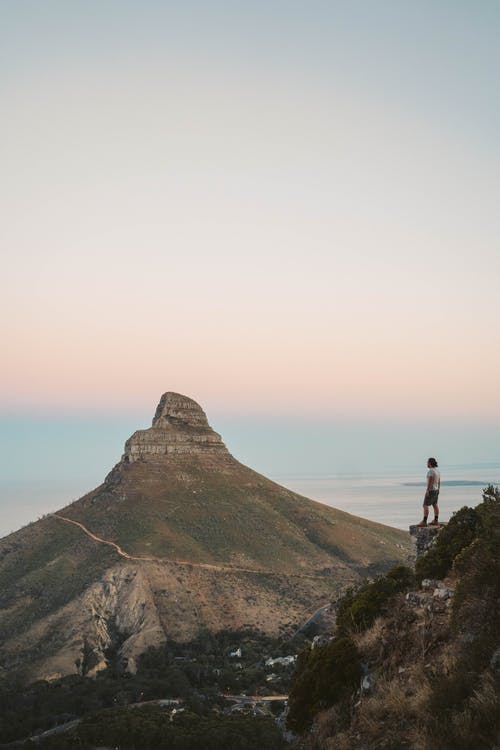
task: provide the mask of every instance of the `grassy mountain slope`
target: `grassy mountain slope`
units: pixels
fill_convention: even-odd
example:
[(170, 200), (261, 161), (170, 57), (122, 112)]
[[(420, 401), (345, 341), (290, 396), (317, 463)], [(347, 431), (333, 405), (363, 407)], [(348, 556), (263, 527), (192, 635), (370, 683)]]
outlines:
[(0, 540), (0, 626), (4, 637), (0, 650), (0, 668), (7, 672), (21, 668), (31, 677), (94, 672), (106, 665), (107, 651), (118, 648), (132, 670), (139, 653), (172, 637), (181, 640), (195, 636), (202, 626), (215, 630), (250, 626), (275, 634), (295, 627), (365, 572), (384, 569), (407, 556), (407, 536), (395, 529), (372, 523), (296, 495), (237, 462), (228, 452), (196, 403), (175, 393), (163, 396), (150, 429), (136, 432), (127, 442), (124, 456), (99, 488), (61, 510), (58, 516), (50, 516)]
[(398, 530), (364, 520), (302, 497), (280, 486), (233, 460), (227, 463), (222, 471), (216, 466), (208, 466), (191, 457), (187, 466), (185, 460), (157, 466), (139, 462), (125, 465), (112, 480), (60, 512), (84, 523), (100, 535), (117, 542), (131, 554), (204, 563), (217, 563), (284, 572), (317, 572), (333, 563), (359, 569), (384, 564), (401, 556), (401, 544), (405, 536)]

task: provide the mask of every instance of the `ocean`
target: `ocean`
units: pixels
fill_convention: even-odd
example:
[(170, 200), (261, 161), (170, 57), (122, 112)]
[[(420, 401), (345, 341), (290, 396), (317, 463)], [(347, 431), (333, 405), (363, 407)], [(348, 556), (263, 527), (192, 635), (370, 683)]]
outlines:
[[(403, 529), (422, 518), (422, 502), (425, 490), (426, 467), (422, 471), (417, 472), (398, 469), (377, 473), (310, 476), (300, 475), (276, 475), (269, 478), (302, 495), (361, 517)], [(0, 482), (0, 538), (50, 512), (58, 510), (97, 486), (99, 482), (92, 478), (72, 481), (14, 481)], [(442, 467), (442, 485), (439, 502), (440, 510), (440, 520), (447, 521), (453, 513), (464, 505), (474, 506), (481, 502), (483, 489), (488, 483), (500, 485), (500, 465)]]
[[(399, 469), (382, 473), (372, 473), (352, 475), (324, 476), (308, 476), (292, 475), (271, 477), (277, 482), (298, 493), (307, 497), (364, 518), (403, 529), (421, 520), (422, 516), (422, 505), (425, 489), (427, 469), (424, 467), (421, 472), (404, 472)], [(500, 464), (481, 466), (458, 466), (441, 468), (442, 484), (439, 498), (440, 520), (446, 522), (454, 512), (465, 505), (474, 506), (482, 501), (482, 489), (489, 484), (500, 485)], [(432, 507), (430, 513), (432, 519)]]

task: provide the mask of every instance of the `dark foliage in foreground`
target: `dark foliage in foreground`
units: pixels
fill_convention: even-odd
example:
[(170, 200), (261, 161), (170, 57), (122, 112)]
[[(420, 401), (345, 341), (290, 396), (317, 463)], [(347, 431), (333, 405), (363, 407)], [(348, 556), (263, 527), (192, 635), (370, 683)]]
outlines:
[[(190, 709), (201, 715), (208, 715), (212, 706), (221, 706), (220, 693), (287, 693), (292, 667), (273, 666), (273, 671), (277, 675), (271, 686), (266, 681), (267, 671), (262, 663), (265, 657), (296, 653), (303, 645), (304, 639), (300, 637), (292, 641), (277, 640), (254, 630), (240, 631), (222, 631), (216, 634), (203, 630), (196, 639), (186, 643), (168, 642), (164, 647), (149, 650), (139, 660), (137, 673), (133, 675), (124, 671), (116, 655), (109, 654), (109, 667), (94, 679), (75, 675), (52, 681), (41, 681), (28, 686), (11, 680), (0, 683), (0, 743), (21, 739), (98, 711), (150, 700), (165, 698), (182, 698)], [(242, 659), (229, 658), (229, 653), (237, 647), (242, 647)]]
[(455, 559), (477, 536), (480, 531), (481, 521), (481, 515), (477, 508), (472, 508), (465, 506), (455, 513), (447, 524), (440, 532), (434, 546), (430, 548), (427, 554), (417, 560), (416, 567), (416, 576), (419, 583), (426, 578), (442, 579), (450, 572)]
[(351, 639), (342, 637), (333, 640), (327, 645), (302, 652), (298, 661), (289, 700), (288, 726), (294, 731), (303, 732), (311, 723), (314, 716), (319, 710), (333, 705), (347, 702), (351, 694), (358, 684), (361, 674), (358, 652), (355, 645)]
[(242, 716), (231, 717), (221, 716), (202, 717), (192, 714), (183, 714), (170, 721), (170, 713), (163, 708), (142, 708), (109, 710), (85, 719), (74, 732), (47, 740), (40, 746), (46, 750), (72, 750), (76, 748), (88, 750), (98, 747), (110, 747), (122, 750), (264, 750), (280, 750), (286, 746), (278, 728), (271, 719)]
[(367, 629), (374, 621), (377, 616), (381, 615), (392, 597), (396, 594), (410, 589), (414, 583), (414, 574), (409, 568), (402, 566), (395, 566), (386, 575), (349, 592), (340, 603), (337, 618), (337, 634), (348, 635), (353, 632), (361, 632)]
[(414, 583), (414, 576), (411, 570), (403, 566), (396, 566), (386, 574), (347, 593), (340, 604), (337, 616), (337, 637), (325, 646), (302, 652), (299, 657), (291, 688), (289, 703), (288, 725), (293, 731), (302, 732), (309, 726), (318, 711), (336, 704), (339, 717), (343, 716), (347, 720), (349, 699), (359, 684), (361, 673), (361, 667), (356, 647), (350, 637), (352, 633), (361, 632), (370, 626), (378, 615), (382, 614), (395, 594), (408, 590)]
[(483, 501), (475, 510), (477, 515), (477, 536), (455, 556), (454, 567), (459, 577), (453, 604), (452, 621), (452, 635), (458, 646), (457, 658), (448, 674), (440, 676), (435, 682), (429, 703), (431, 708), (428, 729), (431, 740), (438, 747), (451, 747), (455, 750), (488, 750), (498, 744), (500, 736), (500, 491), (491, 485), (484, 490)]
[[(358, 700), (353, 670), (344, 674), (340, 659), (331, 661), (330, 669), (326, 671), (327, 655), (310, 651), (300, 656), (291, 691), (289, 725), (301, 733), (313, 724), (314, 731), (301, 736), (300, 746), (309, 750), (324, 750), (338, 746), (351, 750), (362, 747), (402, 749), (417, 746), (428, 749), (457, 750), (489, 750), (500, 745), (500, 490), (490, 485), (484, 490), (482, 503), (475, 508), (461, 508), (439, 534), (437, 542), (417, 563), (417, 582), (425, 577), (442, 579), (445, 575), (452, 575), (455, 591), (448, 604), (426, 601), (424, 612), (418, 613), (392, 595), (412, 588), (415, 583), (411, 571), (399, 568), (349, 593), (340, 604), (337, 636), (327, 648), (345, 650), (345, 658), (350, 653), (353, 667), (357, 661), (348, 635), (360, 634), (382, 615), (383, 648), (368, 638), (361, 650), (364, 662), (376, 659), (375, 685), (368, 701)], [(433, 624), (427, 644), (428, 670), (410, 676), (412, 656), (420, 658), (424, 644), (419, 641), (420, 631), (416, 629), (421, 615), (426, 618), (426, 612), (433, 613), (427, 620)], [(411, 654), (410, 660), (401, 658), (405, 651)], [(403, 690), (400, 702), (397, 690)], [(400, 659), (405, 667), (399, 670)]]

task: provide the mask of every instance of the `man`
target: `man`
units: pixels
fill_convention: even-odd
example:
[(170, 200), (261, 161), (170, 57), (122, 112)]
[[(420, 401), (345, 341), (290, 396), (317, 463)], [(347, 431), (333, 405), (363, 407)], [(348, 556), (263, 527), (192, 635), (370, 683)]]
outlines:
[(416, 526), (426, 526), (429, 512), (429, 506), (432, 505), (434, 512), (434, 520), (428, 525), (435, 526), (439, 525), (439, 514), (438, 499), (440, 487), (440, 473), (438, 468), (438, 464), (435, 458), (430, 457), (427, 462), (428, 471), (427, 474), (427, 484), (426, 491), (423, 503), (423, 520)]

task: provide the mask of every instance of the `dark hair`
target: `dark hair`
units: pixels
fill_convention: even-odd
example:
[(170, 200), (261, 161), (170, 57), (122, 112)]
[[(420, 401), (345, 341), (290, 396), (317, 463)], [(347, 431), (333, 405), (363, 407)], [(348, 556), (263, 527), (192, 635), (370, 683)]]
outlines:
[(431, 467), (437, 467), (438, 465), (438, 463), (436, 459), (432, 457), (431, 457), (429, 458), (428, 459), (428, 463), (432, 464), (431, 465)]

